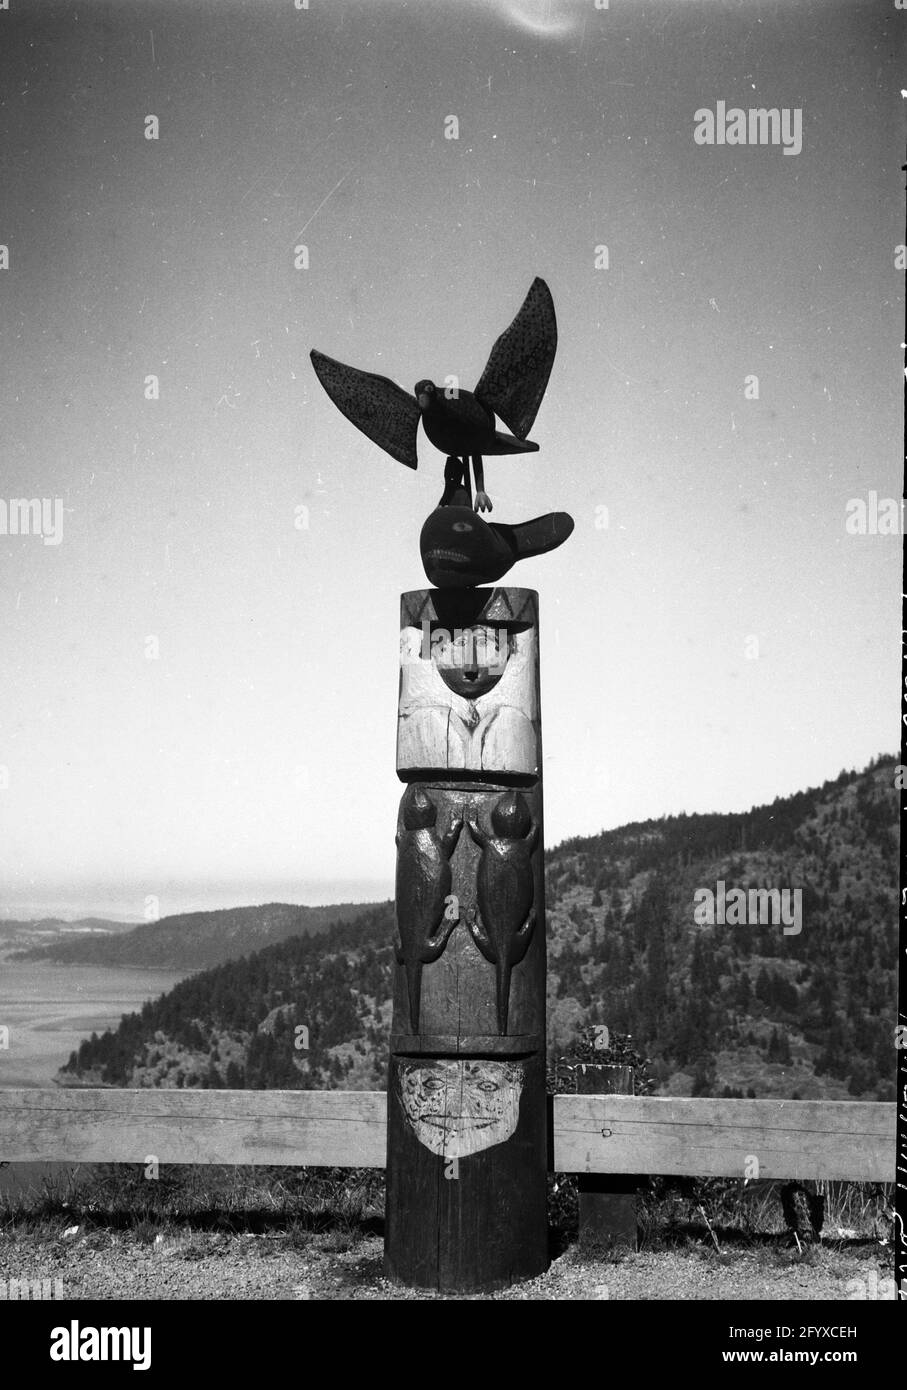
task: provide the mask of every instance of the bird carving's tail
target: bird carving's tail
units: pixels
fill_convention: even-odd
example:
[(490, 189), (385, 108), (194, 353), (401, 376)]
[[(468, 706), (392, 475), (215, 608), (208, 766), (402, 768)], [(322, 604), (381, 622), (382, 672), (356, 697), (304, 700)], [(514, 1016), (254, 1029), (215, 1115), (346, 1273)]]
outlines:
[(494, 451), (486, 445), (483, 453), (499, 455), (532, 452), (536, 452), (540, 449), (538, 444), (528, 440), (520, 439), (497, 430), (494, 435), (496, 446)]
[(512, 966), (505, 952), (497, 963), (496, 970), (497, 1017), (499, 1036), (504, 1037), (507, 1033), (510, 989)]
[(407, 989), (412, 1033), (418, 1033), (421, 996), (421, 987), (422, 965), (421, 961), (411, 961), (406, 964)]

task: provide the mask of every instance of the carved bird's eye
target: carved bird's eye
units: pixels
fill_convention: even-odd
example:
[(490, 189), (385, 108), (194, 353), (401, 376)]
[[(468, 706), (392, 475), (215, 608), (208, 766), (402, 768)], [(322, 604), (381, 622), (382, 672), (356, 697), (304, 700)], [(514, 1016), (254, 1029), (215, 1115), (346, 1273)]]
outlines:
[(473, 526), (467, 522), (460, 521), (454, 523), (452, 529), (457, 532), (468, 532), (472, 530)]

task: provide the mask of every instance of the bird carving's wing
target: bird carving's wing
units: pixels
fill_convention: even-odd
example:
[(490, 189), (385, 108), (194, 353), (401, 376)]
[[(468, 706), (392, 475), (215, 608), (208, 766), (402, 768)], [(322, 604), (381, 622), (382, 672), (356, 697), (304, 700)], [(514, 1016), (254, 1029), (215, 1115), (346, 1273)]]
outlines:
[(368, 437), (397, 460), (414, 470), (418, 467), (416, 440), (420, 411), (415, 399), (390, 379), (345, 365), (313, 349), (310, 355), (315, 372), (328, 395), (343, 415)]
[(547, 285), (541, 278), (536, 278), (514, 320), (496, 341), (474, 395), (484, 404), (493, 409), (519, 439), (524, 440), (531, 429), (546, 389), (556, 352), (557, 332), (554, 304)]

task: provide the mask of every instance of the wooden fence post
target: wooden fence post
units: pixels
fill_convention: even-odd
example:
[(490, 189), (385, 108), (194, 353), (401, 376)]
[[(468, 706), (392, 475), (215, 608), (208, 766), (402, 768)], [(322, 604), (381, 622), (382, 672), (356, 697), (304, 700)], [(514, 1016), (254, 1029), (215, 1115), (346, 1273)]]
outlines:
[(413, 591), (402, 596), (397, 771), (406, 785), (397, 822), (397, 956), (388, 1088), (386, 1272), (407, 1285), (454, 1291), (485, 1290), (537, 1275), (547, 1269), (545, 1027), (545, 936), (537, 595), (533, 590), (502, 588)]
[[(637, 1245), (637, 1177), (607, 1174), (578, 1174), (579, 1242), (582, 1249), (591, 1252), (623, 1246), (635, 1250)], [(578, 1094), (599, 1094), (632, 1095), (634, 1091), (633, 1070), (630, 1066), (593, 1063), (579, 1063), (575, 1071)]]

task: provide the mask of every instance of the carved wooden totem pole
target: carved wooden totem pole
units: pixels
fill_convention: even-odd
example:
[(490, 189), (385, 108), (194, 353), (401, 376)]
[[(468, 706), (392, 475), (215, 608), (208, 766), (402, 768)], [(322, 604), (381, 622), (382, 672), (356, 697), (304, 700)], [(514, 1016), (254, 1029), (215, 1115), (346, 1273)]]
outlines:
[(389, 1274), (411, 1284), (452, 1289), (488, 1288), (540, 1273), (547, 1265), (545, 1060), (545, 938), (537, 595), (529, 589), (422, 590), (403, 595), (397, 769), (406, 784), (398, 816), (396, 906), (399, 941), (389, 1079), (386, 1262)]
[[(396, 893), (397, 957), (388, 1088), (387, 1204), (385, 1262), (388, 1275), (409, 1285), (459, 1291), (489, 1289), (539, 1274), (547, 1267), (545, 1028), (545, 938), (538, 600), (535, 590), (493, 586), (517, 560), (552, 549), (568, 537), (574, 525), (566, 513), (553, 513), (519, 525), (487, 524), (476, 512), (492, 508), (484, 488), (482, 454), (529, 452), (537, 447), (526, 439), (548, 382), (556, 344), (554, 311), (547, 285), (537, 279), (512, 324), (498, 340), (475, 392), (444, 393), (422, 380), (411, 397), (392, 382), (312, 353), (315, 370), (330, 396), (348, 418), (401, 462), (416, 466), (415, 435), (421, 417), (428, 438), (447, 453), (444, 494), (423, 526), (420, 544), (425, 571), (433, 586), (402, 595), (397, 773), (406, 786), (398, 812)], [(514, 432), (514, 437), (495, 432), (495, 412)], [(477, 483), (474, 510), (469, 465)]]

